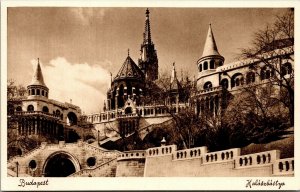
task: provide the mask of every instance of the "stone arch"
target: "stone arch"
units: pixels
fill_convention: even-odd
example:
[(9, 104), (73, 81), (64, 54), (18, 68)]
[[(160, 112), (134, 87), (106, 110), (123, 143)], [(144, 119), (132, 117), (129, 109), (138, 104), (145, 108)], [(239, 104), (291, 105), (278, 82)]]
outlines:
[(70, 125), (76, 125), (77, 123), (77, 117), (75, 113), (73, 112), (69, 112), (67, 116), (67, 123)]
[(49, 155), (45, 161), (42, 171), (44, 177), (65, 177), (73, 173), (80, 171), (81, 167), (79, 162), (78, 159), (71, 154), (65, 151), (58, 151)]
[(227, 78), (223, 78), (225, 79), (222, 79), (220, 83), (221, 85), (224, 89), (228, 89), (229, 86), (229, 82)]
[(16, 109), (17, 112), (21, 112), (22, 111), (22, 107), (21, 106), (17, 106)]
[(233, 75), (231, 79), (231, 86), (232, 88), (237, 87), (241, 85), (243, 85), (244, 79), (242, 74), (241, 73), (237, 73)]
[(210, 61), (210, 69), (214, 69), (215, 67), (215, 60), (213, 59), (211, 60)]
[(46, 106), (45, 105), (42, 109), (43, 112), (48, 113), (49, 113), (49, 108)]
[(207, 89), (212, 88), (212, 83), (209, 81), (208, 81), (204, 84), (203, 89)]
[(34, 106), (32, 105), (28, 105), (27, 107), (27, 111), (31, 111), (30, 112), (34, 111)]
[(255, 81), (255, 73), (251, 71), (247, 73), (246, 78), (246, 84), (254, 83)]
[(132, 114), (133, 110), (132, 112), (132, 107), (126, 107), (125, 110), (125, 114)]
[(284, 63), (282, 66), (281, 71), (282, 76), (284, 76), (288, 74), (291, 74), (292, 72), (292, 67), (291, 63), (287, 62), (288, 63)]

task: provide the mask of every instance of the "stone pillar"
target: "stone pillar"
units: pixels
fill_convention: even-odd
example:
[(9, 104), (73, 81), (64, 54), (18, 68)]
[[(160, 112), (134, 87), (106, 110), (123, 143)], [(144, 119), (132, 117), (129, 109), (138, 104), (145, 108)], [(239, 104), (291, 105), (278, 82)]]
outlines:
[(118, 105), (118, 96), (115, 96), (115, 109), (117, 113)]
[(37, 135), (37, 125), (38, 127), (37, 123), (38, 125), (37, 119), (36, 117), (34, 120), (34, 134)]
[(179, 93), (176, 97), (176, 113), (178, 113), (179, 112), (178, 107), (179, 109)]

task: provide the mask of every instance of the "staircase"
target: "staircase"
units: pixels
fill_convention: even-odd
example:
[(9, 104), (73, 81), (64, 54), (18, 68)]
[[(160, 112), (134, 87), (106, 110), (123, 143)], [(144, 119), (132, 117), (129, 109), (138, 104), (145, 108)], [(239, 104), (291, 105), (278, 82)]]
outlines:
[(115, 177), (116, 175), (117, 162), (117, 158), (114, 158), (94, 168), (88, 169), (83, 169), (68, 176), (69, 177)]

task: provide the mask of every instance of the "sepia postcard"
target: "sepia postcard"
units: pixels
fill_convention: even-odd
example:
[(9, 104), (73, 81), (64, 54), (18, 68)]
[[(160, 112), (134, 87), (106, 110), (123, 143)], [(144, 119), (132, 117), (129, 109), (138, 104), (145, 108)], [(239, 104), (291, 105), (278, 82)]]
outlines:
[(298, 1), (140, 1), (11, 1), (5, 0), (1, 5), (1, 191), (80, 190), (206, 190), (210, 189), (229, 190), (300, 190), (298, 161), (299, 141), (299, 121), (296, 114), (300, 112), (297, 100), (296, 83), (299, 54), (294, 52), (299, 46), (298, 40), (299, 28), (295, 23), (300, 16)]

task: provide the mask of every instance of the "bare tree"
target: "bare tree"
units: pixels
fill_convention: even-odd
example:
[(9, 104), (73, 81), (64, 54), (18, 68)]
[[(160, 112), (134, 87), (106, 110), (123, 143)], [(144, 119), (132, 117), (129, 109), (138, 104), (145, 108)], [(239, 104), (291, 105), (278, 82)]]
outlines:
[(272, 25), (267, 25), (265, 29), (260, 30), (254, 34), (254, 37), (250, 48), (242, 49), (242, 53), (241, 55), (243, 59), (250, 59), (254, 61), (254, 64), (251, 66), (253, 71), (263, 80), (268, 79), (268, 85), (276, 87), (279, 91), (278, 97), (276, 99), (288, 108), (289, 114), (289, 120), (291, 125), (295, 124), (294, 123), (294, 70), (291, 63), (295, 62), (294, 61), (294, 9), (290, 9), (283, 14), (276, 17), (276, 21)]

